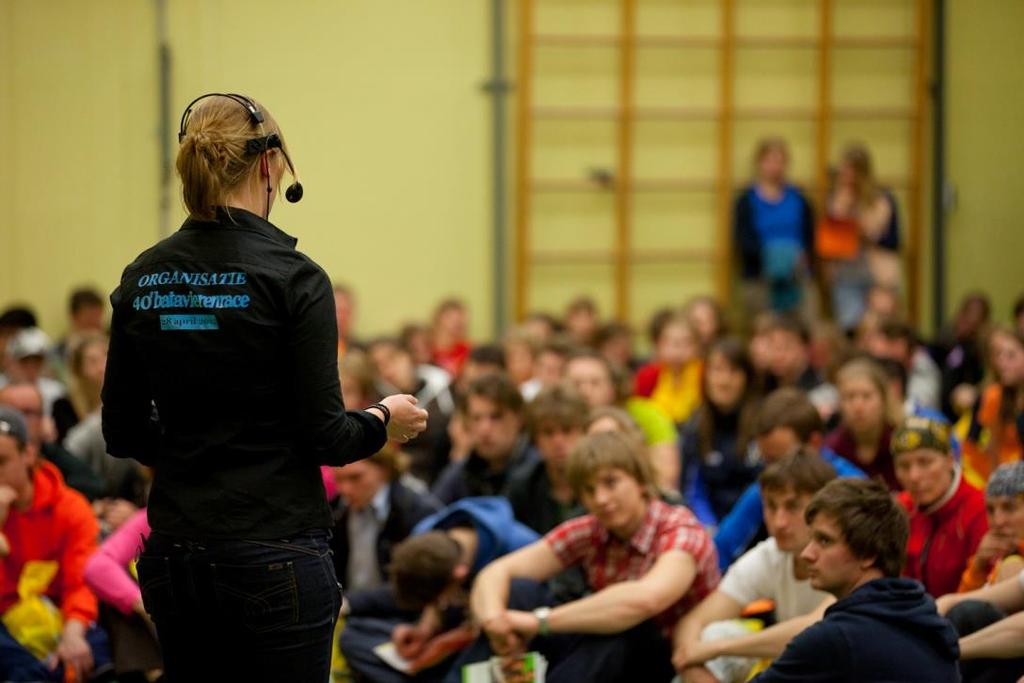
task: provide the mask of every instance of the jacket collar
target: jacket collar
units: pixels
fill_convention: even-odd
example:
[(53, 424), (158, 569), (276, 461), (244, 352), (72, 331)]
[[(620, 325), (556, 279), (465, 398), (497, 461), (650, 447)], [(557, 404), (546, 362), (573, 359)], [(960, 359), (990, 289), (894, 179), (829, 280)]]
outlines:
[(181, 230), (202, 230), (219, 229), (242, 230), (258, 234), (275, 242), (294, 249), (298, 240), (283, 231), (268, 221), (246, 210), (235, 207), (218, 207), (216, 219), (212, 221), (200, 220), (188, 217), (182, 226)]

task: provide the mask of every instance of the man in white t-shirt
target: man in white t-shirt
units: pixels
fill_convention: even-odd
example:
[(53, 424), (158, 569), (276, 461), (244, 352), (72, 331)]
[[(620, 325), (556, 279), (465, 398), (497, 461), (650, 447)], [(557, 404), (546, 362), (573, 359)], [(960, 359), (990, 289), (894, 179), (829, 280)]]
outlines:
[(750, 628), (738, 620), (747, 604), (766, 599), (773, 601), (776, 620), (781, 623), (799, 619), (802, 629), (804, 617), (822, 610), (835, 599), (809, 585), (806, 562), (798, 556), (811, 538), (803, 510), (815, 493), (836, 476), (835, 470), (814, 452), (801, 450), (790, 457), (772, 464), (759, 477), (765, 523), (770, 536), (743, 555), (731, 566), (717, 588), (679, 622), (675, 631), (673, 662), (686, 683), (745, 681), (759, 658), (776, 656), (782, 652), (789, 638), (785, 628), (750, 636)]

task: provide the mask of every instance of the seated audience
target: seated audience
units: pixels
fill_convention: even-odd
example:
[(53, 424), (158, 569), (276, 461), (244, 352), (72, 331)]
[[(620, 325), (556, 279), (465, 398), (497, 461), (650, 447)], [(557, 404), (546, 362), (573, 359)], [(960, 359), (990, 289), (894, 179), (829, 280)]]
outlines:
[[(102, 434), (101, 413), (101, 393), (105, 372), (108, 342), (106, 335), (99, 333), (87, 333), (71, 340), (68, 357), (70, 374), (69, 391), (70, 401), (67, 405), (74, 405), (76, 423), (68, 432), (62, 444), (67, 451), (88, 465), (104, 482), (103, 498), (126, 500), (136, 507), (145, 505), (147, 479), (139, 463), (131, 459), (114, 458), (107, 453), (106, 442)], [(65, 399), (60, 399), (55, 406), (55, 414), (59, 403)]]
[(28, 384), (37, 388), (43, 399), (43, 414), (48, 418), (53, 417), (53, 404), (67, 393), (63, 384), (48, 375), (48, 358), (52, 350), (49, 338), (41, 329), (34, 327), (19, 330), (12, 335), (6, 346), (8, 361), (5, 375), (0, 377), (0, 387), (12, 384)]
[(593, 348), (596, 334), (600, 326), (600, 318), (597, 303), (589, 296), (580, 296), (570, 302), (567, 307), (564, 319), (565, 330), (574, 345), (585, 348)]
[(1024, 566), (1024, 462), (1000, 465), (989, 479), (985, 492), (985, 500), (989, 529), (982, 538), (975, 553), (969, 561), (961, 579), (958, 591), (965, 592), (996, 583), (1016, 575)]
[(824, 618), (798, 635), (768, 669), (753, 680), (759, 683), (772, 683), (776, 681), (908, 681), (951, 682), (959, 681), (957, 636), (950, 623), (937, 614), (935, 603), (917, 582), (899, 577), (909, 532), (906, 516), (881, 482), (841, 479), (829, 483), (808, 503), (804, 517), (810, 529), (810, 540), (799, 556), (807, 563), (811, 587), (831, 594), (838, 600), (825, 611)]
[(904, 490), (899, 495), (899, 500), (909, 513), (910, 533), (903, 576), (919, 580), (930, 594), (936, 597), (956, 591), (969, 559), (974, 555), (988, 528), (983, 494), (963, 479), (961, 469), (952, 456), (948, 427), (942, 423), (918, 417), (908, 417), (900, 424), (892, 438), (892, 449), (896, 462), (896, 473)]
[(719, 520), (725, 517), (747, 487), (755, 481), (761, 467), (761, 462), (752, 446), (754, 437), (753, 431), (758, 407), (755, 372), (742, 343), (736, 338), (725, 338), (713, 344), (707, 354), (703, 383), (704, 401), (682, 431), (681, 444), (683, 474), (680, 489), (693, 512), (705, 526), (717, 526)]
[(1024, 675), (1024, 570), (1016, 575), (967, 593), (946, 595), (937, 600), (939, 611), (951, 621), (960, 638), (960, 669), (964, 683), (991, 683), (1014, 682)]
[(633, 351), (633, 330), (623, 322), (611, 321), (602, 326), (598, 331), (595, 338), (595, 344), (596, 350), (614, 365), (622, 370), (632, 372), (638, 369), (639, 365)]
[(691, 327), (695, 333), (699, 344), (702, 349), (707, 349), (716, 342), (726, 336), (728, 329), (724, 312), (719, 304), (713, 297), (704, 295), (692, 298), (683, 306), (683, 311)]
[(354, 462), (333, 470), (339, 496), (333, 505), (334, 529), (330, 542), (337, 577), (347, 591), (377, 588), (386, 583), (393, 548), (408, 536), (417, 523), (441, 508), (435, 498), (408, 487), (402, 480), (404, 455), (393, 446), (386, 446), (384, 450), (367, 459)]
[(157, 680), (163, 665), (155, 629), (145, 609), (139, 584), (132, 574), (132, 564), (142, 551), (144, 542), (150, 533), (146, 509), (140, 509), (103, 542), (85, 565), (84, 580), (100, 601), (101, 623), (110, 635), (114, 669), (120, 681)]
[(977, 386), (984, 378), (986, 365), (985, 352), (985, 341), (990, 326), (991, 305), (987, 295), (978, 291), (965, 295), (951, 324), (940, 332), (935, 343), (934, 353), (942, 368), (942, 410), (951, 421), (955, 421), (974, 404), (977, 397)]
[(901, 487), (895, 474), (890, 446), (894, 420), (898, 414), (897, 409), (891, 405), (887, 378), (878, 364), (866, 358), (858, 358), (845, 363), (836, 375), (840, 399), (840, 424), (825, 438), (825, 445), (839, 455), (853, 463), (866, 472), (869, 477), (880, 479), (893, 491), (899, 491)]
[(539, 342), (523, 328), (511, 330), (504, 338), (503, 346), (507, 371), (510, 379), (519, 387), (525, 401), (531, 401), (541, 389), (541, 382), (536, 376), (536, 362), (540, 347)]
[(354, 291), (347, 285), (340, 283), (334, 283), (333, 289), (338, 337), (338, 359), (342, 359), (349, 351), (361, 349), (363, 345), (354, 337), (354, 332), (356, 313), (356, 299)]
[(804, 391), (826, 421), (835, 413), (838, 400), (835, 389), (811, 366), (811, 340), (809, 328), (798, 317), (787, 315), (770, 317), (762, 333), (767, 339), (767, 373), (764, 387), (767, 394), (781, 387), (795, 387)]
[(989, 346), (994, 382), (985, 388), (969, 413), (959, 426), (963, 437), (963, 463), (969, 479), (978, 486), (983, 486), (991, 472), (1001, 464), (1020, 461), (1024, 452), (1024, 364), (1024, 336), (1003, 328), (998, 328), (990, 335)]
[[(771, 393), (761, 405), (755, 424), (754, 434), (760, 458), (768, 465), (794, 453), (803, 447), (818, 449), (821, 445), (823, 425), (820, 415), (803, 392), (795, 388), (784, 388)], [(725, 569), (756, 540), (763, 523), (763, 508), (759, 485), (756, 481), (746, 489), (727, 516), (722, 520), (714, 536), (721, 569)], [(820, 457), (831, 465), (840, 477), (864, 477), (864, 472), (826, 447), (819, 450)]]
[(468, 340), (468, 314), (465, 304), (457, 299), (447, 299), (439, 304), (433, 316), (431, 340), (433, 345), (433, 364), (445, 370), (453, 377), (459, 376), (471, 350), (471, 346)]
[[(83, 679), (110, 666), (109, 644), (104, 633), (94, 626), (98, 613), (97, 600), (84, 581), (84, 566), (96, 548), (99, 529), (89, 504), (81, 495), (66, 486), (60, 473), (52, 463), (38, 459), (36, 450), (31, 449), (28, 425), (19, 411), (0, 406), (0, 614), (6, 618), (0, 625), (0, 681), (64, 681), (66, 677)], [(49, 599), (59, 612), (63, 624), (51, 633), (46, 633), (47, 624), (15, 622), (16, 626), (6, 626), (20, 604), (19, 583), (25, 570), (41, 574), (51, 571), (49, 580), (43, 582), (42, 595)], [(34, 644), (38, 645), (42, 634), (53, 639), (53, 649), (45, 652), (32, 652), (18, 640), (32, 630), (37, 630)]]
[(539, 457), (522, 432), (524, 404), (518, 388), (505, 375), (487, 374), (470, 384), (462, 412), (473, 451), (465, 459), (450, 463), (439, 475), (432, 488), (433, 495), (444, 505), (466, 497), (507, 495), (510, 476), (518, 471), (529, 469)]
[(676, 629), (673, 662), (685, 679), (698, 680), (699, 673), (692, 670), (701, 668), (723, 683), (746, 681), (757, 660), (757, 651), (745, 650), (742, 638), (749, 631), (736, 621), (747, 605), (765, 599), (772, 601), (775, 620), (780, 622), (811, 613), (829, 596), (810, 587), (807, 561), (799, 556), (811, 538), (803, 513), (812, 496), (836, 476), (835, 470), (815, 453), (799, 451), (793, 455), (770, 465), (759, 477), (766, 525), (770, 537), (746, 553), (730, 567), (716, 590), (683, 618)]
[(660, 324), (653, 326), (651, 340), (653, 351), (653, 361), (637, 370), (634, 386), (634, 394), (639, 397), (648, 398), (671, 418), (675, 424), (683, 424), (701, 402), (701, 377), (703, 369), (700, 340), (685, 313), (674, 313)]
[(87, 463), (71, 454), (61, 445), (50, 440), (49, 434), (52, 434), (52, 422), (44, 416), (42, 395), (35, 384), (14, 384), (0, 388), (0, 406), (5, 405), (13, 408), (23, 415), (28, 426), (30, 450), (56, 466), (68, 486), (83, 494), (90, 501), (104, 498), (106, 487), (104, 482), (90, 467)]
[(481, 570), (501, 556), (530, 544), (538, 538), (536, 533), (515, 521), (507, 501), (498, 497), (466, 498), (420, 521), (409, 538), (393, 547), (388, 588), (375, 591), (356, 591), (348, 595), (347, 620), (340, 639), (341, 650), (353, 672), (374, 683), (410, 680), (383, 662), (372, 650), (382, 643), (393, 642), (400, 657), (418, 662), (426, 670), (418, 673), (415, 680), (438, 680), (451, 664), (436, 652), (445, 648), (439, 644), (449, 639), (458, 641), (460, 632), (469, 632), (465, 620), (465, 594)]
[(567, 378), (582, 396), (592, 410), (617, 406), (622, 407), (642, 430), (650, 458), (654, 465), (660, 486), (668, 490), (675, 490), (680, 483), (681, 460), (677, 442), (678, 436), (677, 431), (668, 415), (649, 399), (628, 396), (628, 381), (623, 372), (598, 353), (590, 351), (576, 352), (571, 358), (566, 369)]
[(887, 320), (882, 322), (877, 332), (869, 337), (866, 344), (868, 353), (877, 358), (891, 359), (900, 362), (906, 370), (908, 376), (906, 394), (909, 404), (908, 413), (919, 407), (934, 410), (941, 409), (941, 372), (927, 350), (918, 343), (917, 335), (909, 324), (893, 320)]
[[(446, 681), (461, 681), (458, 666), (487, 658), (493, 652), (502, 655), (532, 649), (542, 652), (550, 663), (547, 675), (549, 683), (588, 681), (594, 683), (626, 680), (663, 681), (671, 677), (669, 637), (679, 617), (714, 589), (719, 579), (713, 544), (688, 509), (666, 505), (656, 498), (652, 467), (634, 440), (623, 434), (612, 432), (589, 435), (578, 443), (568, 462), (569, 481), (591, 514), (562, 523), (541, 540), (490, 564), (478, 576), (469, 599), (473, 615), (484, 634), (458, 661)], [(589, 597), (554, 606), (540, 583), (577, 564), (583, 567), (593, 592)]]
[(449, 389), (451, 378), (447, 372), (434, 365), (416, 365), (410, 352), (397, 338), (378, 338), (369, 344), (369, 353), (376, 367), (378, 381), (377, 394), (383, 396), (400, 393), (416, 396), (418, 406), (428, 411), (427, 429), (403, 446), (411, 457), (411, 470), (413, 475), (425, 482), (432, 483), (448, 463), (447, 454), (442, 451), (441, 443), (445, 438), (449, 419), (455, 408), (454, 400)]
[(559, 524), (583, 513), (568, 480), (566, 468), (569, 454), (584, 433), (588, 416), (588, 408), (581, 396), (568, 386), (562, 385), (543, 390), (527, 407), (528, 426), (540, 458), (532, 462), (531, 466), (518, 471), (509, 482), (508, 497), (517, 520), (541, 534), (546, 533)]

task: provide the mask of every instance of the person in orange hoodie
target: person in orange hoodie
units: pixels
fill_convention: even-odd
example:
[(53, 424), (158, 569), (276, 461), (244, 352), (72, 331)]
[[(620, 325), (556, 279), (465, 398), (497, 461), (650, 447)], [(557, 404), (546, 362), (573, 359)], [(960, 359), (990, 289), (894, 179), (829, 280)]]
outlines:
[(30, 440), (26, 423), (20, 412), (0, 405), (0, 614), (6, 613), (19, 599), (17, 588), (25, 564), (32, 561), (56, 561), (58, 569), (45, 594), (61, 612), (64, 626), (53, 658), (41, 662), (14, 639), (4, 626), (0, 624), (0, 681), (62, 681), (73, 670), (75, 679), (81, 681), (109, 666), (109, 648), (104, 634), (93, 626), (98, 614), (98, 601), (84, 582), (84, 566), (97, 546), (98, 524), (87, 500), (66, 485), (59, 471), (52, 463), (38, 458), (38, 448)]

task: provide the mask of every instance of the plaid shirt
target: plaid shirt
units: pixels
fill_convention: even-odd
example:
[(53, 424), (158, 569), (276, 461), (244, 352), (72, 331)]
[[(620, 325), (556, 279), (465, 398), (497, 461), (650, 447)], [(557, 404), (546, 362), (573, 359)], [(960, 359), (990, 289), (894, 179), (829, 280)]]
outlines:
[(691, 587), (677, 602), (654, 618), (668, 638), (678, 619), (716, 588), (720, 577), (716, 552), (712, 541), (690, 510), (681, 506), (674, 507), (655, 499), (649, 506), (642, 525), (627, 543), (620, 540), (603, 527), (592, 514), (569, 520), (554, 529), (543, 538), (565, 567), (582, 564), (590, 586), (596, 592), (612, 584), (642, 578), (651, 568), (662, 553), (679, 549), (691, 555), (696, 563), (696, 576)]

